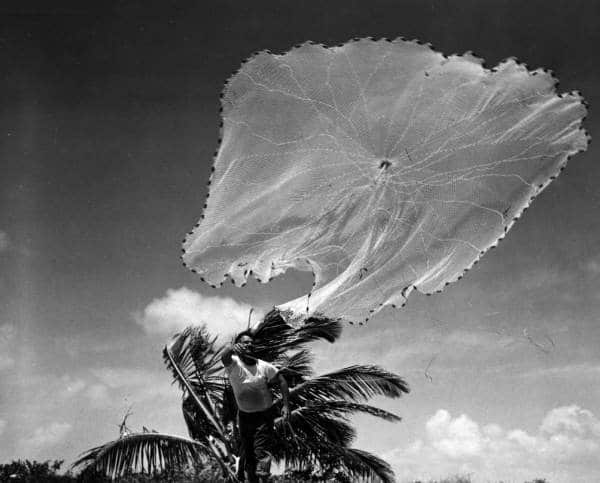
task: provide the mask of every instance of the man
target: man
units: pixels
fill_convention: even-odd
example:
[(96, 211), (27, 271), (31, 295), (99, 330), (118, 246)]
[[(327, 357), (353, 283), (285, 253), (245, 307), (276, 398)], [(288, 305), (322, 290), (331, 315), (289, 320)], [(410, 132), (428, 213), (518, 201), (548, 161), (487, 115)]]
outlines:
[(272, 395), (269, 389), (268, 384), (278, 383), (281, 389), (283, 403), (282, 416), (285, 422), (289, 417), (288, 392), (288, 385), (285, 379), (274, 365), (253, 357), (252, 335), (251, 331), (244, 331), (237, 335), (233, 345), (226, 348), (222, 355), (222, 361), (228, 375), (238, 407), (238, 424), (242, 446), (241, 469), (237, 474), (243, 480), (243, 469), (245, 468), (250, 483), (259, 483), (258, 473), (266, 482), (270, 473), (271, 455), (269, 451), (274, 435), (274, 420), (276, 416)]

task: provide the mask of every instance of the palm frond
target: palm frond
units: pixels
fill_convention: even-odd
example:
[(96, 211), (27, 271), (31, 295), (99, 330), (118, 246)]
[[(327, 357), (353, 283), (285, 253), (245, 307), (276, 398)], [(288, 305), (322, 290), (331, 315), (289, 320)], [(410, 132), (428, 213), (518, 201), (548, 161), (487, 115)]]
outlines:
[(300, 405), (308, 401), (322, 401), (342, 399), (352, 401), (364, 401), (378, 395), (394, 398), (400, 397), (404, 393), (409, 393), (408, 384), (400, 377), (377, 366), (367, 365), (353, 365), (340, 370), (321, 375), (304, 382), (290, 389), (290, 400)]
[(210, 449), (203, 443), (182, 437), (161, 433), (146, 433), (134, 433), (89, 450), (73, 463), (72, 468), (80, 466), (90, 467), (114, 479), (129, 472), (152, 474), (179, 468), (183, 469), (198, 463), (201, 457), (207, 457), (211, 455)]
[(188, 433), (191, 438), (201, 441), (205, 441), (207, 436), (212, 436), (217, 438), (221, 437), (212, 423), (205, 417), (204, 413), (198, 406), (195, 400), (190, 396), (186, 394), (182, 403), (182, 410), (185, 422), (188, 429)]
[(314, 481), (315, 476), (317, 481), (362, 481), (386, 483), (392, 483), (396, 481), (391, 466), (384, 460), (368, 452), (357, 449), (334, 445), (328, 448), (319, 455), (306, 453), (293, 454), (290, 459), (286, 459), (286, 466), (293, 471), (286, 470), (286, 474), (301, 476), (291, 481)]
[(311, 353), (307, 350), (301, 350), (289, 356), (285, 353), (273, 362), (275, 365), (279, 367), (280, 372), (286, 379), (290, 387), (294, 386), (302, 382), (313, 374), (312, 363), (313, 359)]
[[(340, 448), (339, 452), (334, 457), (338, 467), (344, 473), (354, 478), (352, 479), (364, 478), (377, 481), (378, 480), (382, 483), (393, 483), (395, 480), (393, 471), (390, 465), (382, 459), (368, 452), (354, 448)], [(335, 462), (331, 462), (328, 466), (336, 466)]]
[(285, 434), (287, 430), (291, 428), (293, 438), (299, 446), (304, 446), (314, 452), (316, 448), (328, 448), (332, 446), (348, 446), (354, 439), (356, 434), (354, 429), (345, 418), (338, 418), (334, 417), (330, 414), (325, 414), (314, 407), (307, 406), (299, 408), (290, 411), (289, 428), (285, 428), (281, 417), (275, 419), (275, 426), (277, 433)]
[(290, 335), (294, 330), (292, 326), (288, 325), (280, 314), (278, 310), (272, 309), (252, 331), (254, 356), (268, 362), (272, 362), (286, 350), (286, 345)]
[[(178, 382), (182, 390), (186, 389), (185, 384), (182, 383), (179, 373), (183, 374), (188, 382), (194, 385), (201, 384), (201, 375), (215, 366), (218, 359), (219, 351), (215, 350), (216, 337), (211, 339), (204, 326), (189, 326), (181, 333), (175, 335), (163, 350), (163, 360), (172, 373), (174, 381)], [(177, 369), (173, 367), (171, 358), (177, 363)], [(167, 349), (171, 354), (167, 354)]]
[(264, 316), (262, 321), (255, 327), (252, 330), (254, 337), (258, 337), (262, 339), (276, 339), (281, 333), (293, 329), (290, 325), (286, 323), (279, 310), (274, 308)]
[(340, 336), (342, 328), (341, 321), (318, 315), (309, 317), (300, 327), (295, 328), (287, 324), (278, 309), (272, 309), (264, 318), (253, 331), (254, 355), (258, 358), (271, 362), (287, 351), (299, 348), (307, 343), (321, 339), (333, 342)]
[(325, 340), (331, 343), (338, 339), (342, 331), (342, 325), (340, 319), (333, 319), (320, 315), (313, 315), (305, 320), (304, 324), (294, 331), (294, 335), (296, 339), (295, 344), (296, 345), (304, 344), (321, 339)]
[[(352, 438), (348, 437), (345, 441), (336, 442), (322, 437), (323, 432), (312, 432), (310, 426), (314, 418), (306, 418), (306, 424), (297, 420), (292, 423), (294, 430), (294, 436), (283, 436), (282, 420), (276, 421), (277, 436), (274, 457), (279, 462), (286, 461), (286, 467), (300, 469), (311, 467), (319, 467), (324, 481), (329, 481), (338, 472), (350, 477), (354, 482), (364, 478), (370, 481), (379, 481), (383, 483), (390, 483), (395, 481), (393, 472), (389, 464), (380, 458), (368, 452), (347, 447)], [(339, 421), (335, 424), (346, 424)]]
[(402, 418), (392, 413), (370, 405), (339, 400), (334, 401), (325, 401), (309, 403), (305, 406), (326, 415), (330, 415), (336, 417), (344, 417), (356, 413), (364, 413), (391, 422), (400, 422)]
[(400, 421), (399, 417), (387, 411), (368, 405), (343, 401), (328, 401), (324, 402), (311, 403), (291, 411), (289, 424), (287, 428), (280, 417), (275, 420), (276, 433), (280, 435), (282, 441), (277, 442), (280, 450), (288, 455), (293, 454), (306, 454), (311, 453), (319, 457), (338, 451), (337, 447), (348, 447), (355, 437), (355, 430), (349, 423), (347, 416), (357, 412), (366, 413), (390, 421)]

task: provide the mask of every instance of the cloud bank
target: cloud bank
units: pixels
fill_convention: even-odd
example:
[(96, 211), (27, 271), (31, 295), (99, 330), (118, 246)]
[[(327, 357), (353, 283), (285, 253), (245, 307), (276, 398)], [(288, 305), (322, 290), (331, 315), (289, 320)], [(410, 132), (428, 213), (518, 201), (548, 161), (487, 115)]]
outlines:
[[(206, 296), (185, 287), (177, 289), (168, 289), (164, 297), (154, 299), (142, 310), (134, 314), (134, 320), (149, 333), (156, 334), (171, 334), (181, 330), (190, 325), (198, 325), (205, 324), (211, 334), (221, 334), (230, 335), (247, 327), (248, 316), (251, 306), (228, 297)], [(264, 314), (254, 311), (252, 320), (254, 324)]]
[(575, 405), (554, 408), (546, 414), (535, 434), (519, 429), (506, 430), (497, 424), (481, 425), (465, 414), (455, 417), (444, 409), (440, 409), (425, 423), (425, 439), (419, 439), (405, 448), (398, 448), (383, 456), (393, 465), (400, 482), (418, 479), (440, 478), (455, 474), (470, 474), (474, 481), (523, 481), (538, 478), (545, 478), (554, 483), (567, 483), (600, 481), (600, 461), (597, 457), (600, 452), (600, 420), (590, 411)]

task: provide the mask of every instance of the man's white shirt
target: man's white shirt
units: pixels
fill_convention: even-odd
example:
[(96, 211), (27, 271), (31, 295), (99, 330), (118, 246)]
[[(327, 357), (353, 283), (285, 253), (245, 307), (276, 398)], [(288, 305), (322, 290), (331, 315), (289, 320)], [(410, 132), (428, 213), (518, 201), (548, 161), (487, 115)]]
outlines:
[(236, 355), (232, 355), (232, 363), (225, 367), (239, 408), (242, 412), (256, 412), (265, 410), (271, 407), (273, 403), (272, 396), (267, 384), (271, 380), (277, 375), (278, 369), (273, 365), (262, 360), (257, 360), (256, 364), (251, 366), (244, 364), (242, 360)]

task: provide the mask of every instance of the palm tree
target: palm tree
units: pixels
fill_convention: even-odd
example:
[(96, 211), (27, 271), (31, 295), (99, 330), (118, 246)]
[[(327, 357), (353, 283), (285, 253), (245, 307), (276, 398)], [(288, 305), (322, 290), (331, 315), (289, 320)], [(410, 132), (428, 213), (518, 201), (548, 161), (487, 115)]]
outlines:
[[(406, 382), (397, 375), (373, 365), (355, 365), (317, 376), (313, 376), (311, 352), (305, 347), (312, 341), (323, 340), (333, 343), (341, 335), (341, 322), (317, 315), (308, 317), (298, 329), (288, 325), (280, 312), (274, 309), (252, 330), (256, 357), (278, 366), (289, 383), (290, 418), (286, 425), (280, 417), (275, 420), (276, 438), (273, 457), (290, 471), (319, 474), (323, 482), (335, 475), (345, 475), (353, 481), (364, 478), (388, 482), (394, 481), (391, 467), (377, 456), (350, 446), (356, 434), (348, 418), (354, 413), (365, 413), (392, 422), (401, 421), (397, 415), (365, 403), (372, 397), (381, 395), (396, 398), (409, 391)], [(86, 465), (113, 477), (132, 470), (150, 473), (161, 471), (174, 465), (189, 466), (202, 461), (218, 464), (225, 480), (236, 481), (233, 467), (239, 453), (239, 441), (235, 424), (236, 404), (219, 358), (224, 347), (216, 348), (216, 337), (212, 338), (204, 327), (189, 327), (173, 338), (163, 351), (164, 360), (183, 392), (182, 409), (191, 439), (156, 433), (142, 433), (130, 434), (86, 452), (73, 466)], [(276, 407), (280, 407), (282, 402), (278, 389), (273, 388)]]

